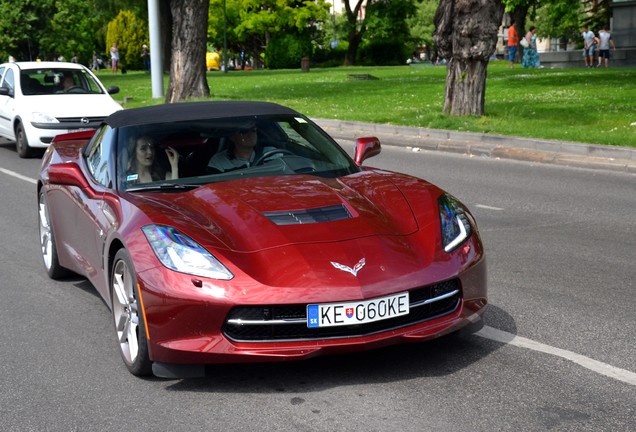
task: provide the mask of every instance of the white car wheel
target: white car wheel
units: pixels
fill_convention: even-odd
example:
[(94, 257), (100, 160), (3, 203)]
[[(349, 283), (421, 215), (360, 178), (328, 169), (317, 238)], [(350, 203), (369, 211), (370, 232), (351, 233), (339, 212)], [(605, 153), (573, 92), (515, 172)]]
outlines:
[(29, 146), (27, 137), (22, 124), (18, 123), (15, 128), (16, 145), (16, 149), (18, 154), (21, 158), (29, 158), (33, 156), (34, 150)]

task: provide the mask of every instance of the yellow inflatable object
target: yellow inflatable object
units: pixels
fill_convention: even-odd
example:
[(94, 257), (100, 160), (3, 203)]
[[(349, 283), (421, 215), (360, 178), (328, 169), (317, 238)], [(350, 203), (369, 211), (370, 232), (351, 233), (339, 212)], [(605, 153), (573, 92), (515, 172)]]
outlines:
[(207, 52), (206, 55), (206, 64), (207, 70), (220, 70), (221, 60), (219, 53), (215, 52)]

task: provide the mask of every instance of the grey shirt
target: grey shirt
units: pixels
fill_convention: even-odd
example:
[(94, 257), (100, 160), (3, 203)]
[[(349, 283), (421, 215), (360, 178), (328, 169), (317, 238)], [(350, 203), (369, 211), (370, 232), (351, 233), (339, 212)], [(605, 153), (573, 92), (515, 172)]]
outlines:
[[(252, 166), (255, 161), (256, 151), (253, 152), (249, 160), (240, 159), (235, 157), (231, 158), (229, 151), (221, 151), (213, 156), (207, 165), (222, 172), (239, 168)], [(263, 148), (262, 154), (275, 149), (275, 147), (268, 146)]]

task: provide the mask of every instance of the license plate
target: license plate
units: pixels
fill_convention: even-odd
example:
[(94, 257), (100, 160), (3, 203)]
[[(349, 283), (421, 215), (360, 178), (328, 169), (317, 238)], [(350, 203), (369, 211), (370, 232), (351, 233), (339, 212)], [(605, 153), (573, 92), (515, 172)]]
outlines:
[(409, 293), (405, 292), (397, 294), (368, 300), (344, 303), (311, 304), (307, 306), (307, 327), (312, 328), (361, 324), (383, 320), (409, 314)]

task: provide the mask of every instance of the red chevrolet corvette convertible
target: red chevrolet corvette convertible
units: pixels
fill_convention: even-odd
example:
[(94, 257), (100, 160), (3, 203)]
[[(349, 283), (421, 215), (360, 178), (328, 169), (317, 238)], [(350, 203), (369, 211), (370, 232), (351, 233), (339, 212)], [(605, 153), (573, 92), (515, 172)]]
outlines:
[(485, 254), (473, 216), (456, 198), (426, 181), (406, 175), (363, 166), (364, 160), (381, 152), (377, 138), (358, 138), (353, 159), (328, 135), (304, 115), (278, 104), (255, 102), (202, 102), (163, 105), (120, 111), (109, 116), (97, 130), (57, 136), (45, 154), (37, 186), (40, 239), (45, 269), (53, 279), (75, 274), (87, 277), (112, 310), (115, 333), (124, 363), (132, 374), (166, 377), (203, 376), (206, 364), (304, 359), (319, 355), (365, 350), (397, 343), (423, 341), (458, 331), (471, 332), (481, 329), (487, 298)]

